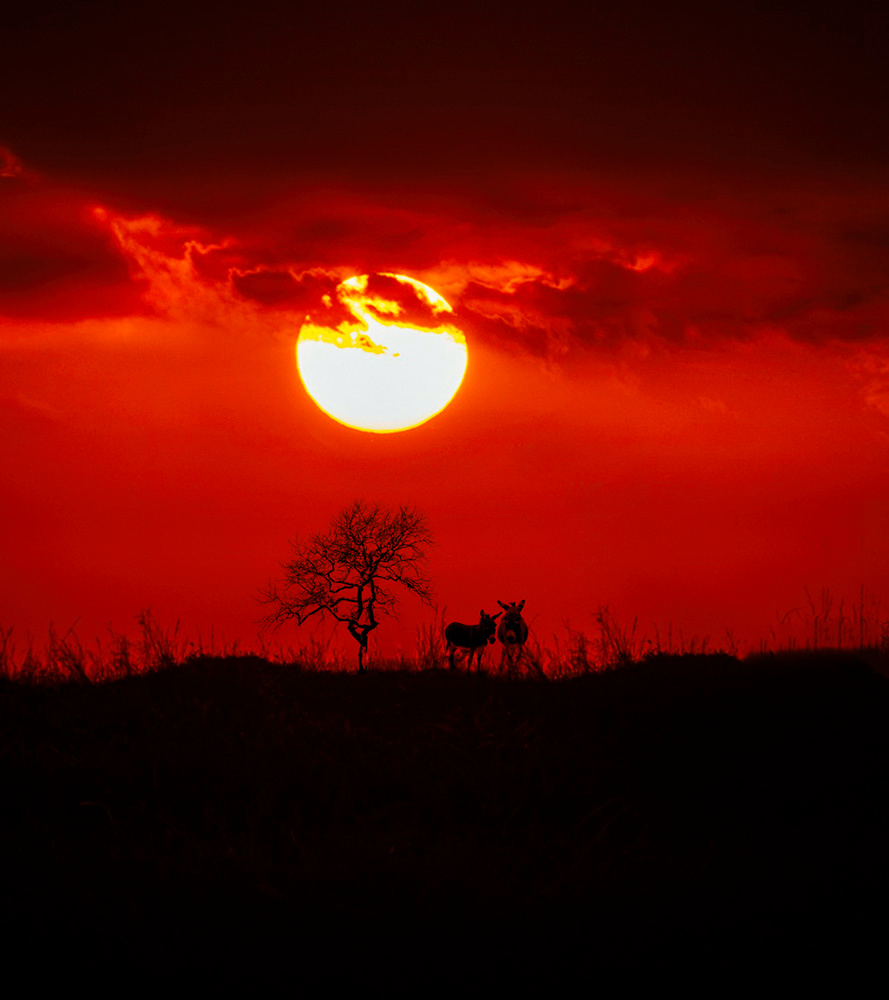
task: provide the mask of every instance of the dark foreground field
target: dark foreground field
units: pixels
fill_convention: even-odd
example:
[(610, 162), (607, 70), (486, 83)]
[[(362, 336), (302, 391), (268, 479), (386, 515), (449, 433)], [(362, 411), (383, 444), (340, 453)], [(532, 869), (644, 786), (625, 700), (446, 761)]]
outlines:
[(674, 657), (568, 682), (511, 682), (449, 673), (313, 674), (251, 658), (199, 660), (164, 672), (96, 686), (34, 687), (0, 684), (0, 821), (6, 970), (21, 965), (33, 982), (118, 982), (170, 975), (328, 985), (603, 986), (614, 978), (764, 974), (776, 963), (794, 979), (819, 977), (828, 968), (850, 978), (884, 960), (889, 863), (889, 682), (854, 655), (809, 654), (738, 661), (726, 656)]

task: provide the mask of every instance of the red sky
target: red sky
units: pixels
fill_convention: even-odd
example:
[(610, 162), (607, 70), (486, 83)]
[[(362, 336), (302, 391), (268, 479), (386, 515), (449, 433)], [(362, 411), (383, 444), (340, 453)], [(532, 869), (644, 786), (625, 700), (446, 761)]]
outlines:
[[(162, 622), (255, 644), (257, 597), (296, 534), (319, 530), (355, 496), (420, 507), (438, 539), (429, 564), (441, 606), (460, 621), (522, 597), (535, 635), (546, 644), (566, 620), (592, 633), (594, 609), (607, 603), (620, 620), (722, 642), (726, 629), (751, 645), (823, 587), (853, 603), (862, 590), (889, 600), (889, 221), (885, 15), (846, 6), (830, 15), (788, 5), (700, 5), (524, 14), (493, 4), (454, 6), (420, 17), (416, 5), (309, 12), (263, 2), (235, 21), (204, 5), (162, 5), (142, 14), (101, 3), (59, 17), (19, 11), (0, 43), (0, 227), (0, 553), (0, 624), (42, 637), (49, 622), (90, 635), (129, 627), (140, 608), (151, 607)], [(469, 374), (453, 404), (428, 424), (400, 435), (366, 435), (333, 423), (306, 397), (293, 364), (300, 318), (345, 275), (398, 272), (429, 283), (454, 305), (470, 346)], [(380, 649), (410, 648), (422, 612), (407, 604), (402, 625), (380, 629)]]

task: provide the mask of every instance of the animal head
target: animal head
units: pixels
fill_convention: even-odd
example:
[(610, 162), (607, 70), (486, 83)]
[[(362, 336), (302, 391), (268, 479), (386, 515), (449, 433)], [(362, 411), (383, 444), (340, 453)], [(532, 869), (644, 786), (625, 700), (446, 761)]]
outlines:
[(488, 615), (481, 609), (479, 625), (487, 633), (488, 641), (491, 645), (495, 642), (496, 620), (503, 612), (499, 612), (495, 615)]
[(518, 604), (514, 603), (508, 604), (498, 600), (498, 604), (504, 609), (507, 618), (516, 618), (520, 616), (525, 603), (523, 598)]

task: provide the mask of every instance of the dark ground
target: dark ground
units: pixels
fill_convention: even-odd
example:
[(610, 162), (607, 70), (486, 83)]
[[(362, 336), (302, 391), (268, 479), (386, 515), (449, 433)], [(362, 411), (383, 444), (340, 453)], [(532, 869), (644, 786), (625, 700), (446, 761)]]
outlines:
[(250, 658), (200, 660), (164, 672), (96, 686), (33, 687), (0, 683), (0, 836), (6, 960), (44, 981), (70, 982), (192, 975), (201, 980), (277, 980), (309, 985), (589, 986), (652, 977), (758, 976), (776, 965), (795, 981), (837, 971), (846, 979), (883, 962), (889, 868), (889, 682), (853, 654), (784, 654), (740, 662), (727, 656), (662, 657), (634, 667), (562, 682), (511, 682), (444, 672), (341, 675), (311, 673)]

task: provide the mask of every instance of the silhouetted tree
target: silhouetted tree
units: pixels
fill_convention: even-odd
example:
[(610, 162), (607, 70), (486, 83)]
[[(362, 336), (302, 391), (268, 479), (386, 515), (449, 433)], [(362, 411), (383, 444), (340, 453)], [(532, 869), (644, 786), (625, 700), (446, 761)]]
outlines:
[(273, 609), (262, 621), (275, 629), (293, 618), (299, 626), (313, 617), (327, 615), (344, 624), (358, 644), (358, 671), (365, 672), (368, 635), (378, 627), (380, 617), (394, 614), (396, 604), (395, 589), (402, 587), (426, 603), (431, 604), (431, 582), (423, 572), (427, 549), (434, 541), (422, 514), (415, 509), (402, 506), (396, 510), (356, 500), (334, 517), (327, 533), (311, 535), (307, 541), (290, 542), (294, 554), (289, 561), (281, 563), (284, 573), (283, 581), (270, 584), (260, 599)]

